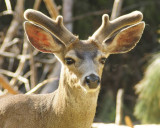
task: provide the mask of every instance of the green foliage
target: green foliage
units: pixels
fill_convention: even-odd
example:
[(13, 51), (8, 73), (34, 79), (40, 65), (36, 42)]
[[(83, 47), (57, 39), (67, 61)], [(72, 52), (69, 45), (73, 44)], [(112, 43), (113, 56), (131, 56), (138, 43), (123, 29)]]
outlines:
[(157, 58), (148, 66), (146, 71), (144, 75), (144, 77), (140, 83), (136, 85), (136, 90), (139, 95), (137, 103), (135, 107), (135, 111), (134, 113), (136, 117), (142, 121), (142, 123), (160, 123), (160, 53)]

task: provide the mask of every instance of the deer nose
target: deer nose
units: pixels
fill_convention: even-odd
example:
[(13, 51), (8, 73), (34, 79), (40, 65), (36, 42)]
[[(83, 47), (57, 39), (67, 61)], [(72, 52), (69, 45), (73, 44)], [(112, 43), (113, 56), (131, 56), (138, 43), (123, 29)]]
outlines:
[(86, 83), (89, 87), (89, 88), (93, 89), (98, 87), (97, 86), (100, 84), (100, 80), (99, 76), (95, 75), (96, 74), (92, 74), (90, 75), (85, 77), (85, 81)]

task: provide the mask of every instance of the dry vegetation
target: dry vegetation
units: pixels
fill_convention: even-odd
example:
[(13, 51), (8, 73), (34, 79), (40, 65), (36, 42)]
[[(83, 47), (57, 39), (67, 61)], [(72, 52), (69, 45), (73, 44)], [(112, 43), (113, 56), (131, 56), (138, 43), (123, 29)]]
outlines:
[[(58, 67), (55, 66), (57, 62), (54, 56), (50, 54), (44, 55), (31, 47), (27, 40), (23, 30), (23, 23), (24, 19), (23, 16), (25, 1), (23, 0), (17, 0), (16, 6), (14, 11), (12, 10), (10, 1), (6, 0), (5, 2), (6, 4), (7, 10), (1, 13), (4, 15), (9, 15), (11, 11), (12, 12), (13, 18), (5, 34), (2, 30), (1, 32), (2, 37), (1, 35), (0, 56), (0, 64), (1, 68), (0, 71), (1, 95), (8, 93), (14, 94), (21, 93), (29, 93), (27, 94), (35, 93), (44, 85), (57, 79), (56, 77), (49, 78), (49, 76), (52, 72), (51, 71)], [(45, 0), (45, 4), (52, 18), (55, 19), (58, 14), (58, 12), (55, 5), (52, 0)], [(38, 9), (40, 5), (41, 0), (36, 0), (34, 4), (34, 9)]]

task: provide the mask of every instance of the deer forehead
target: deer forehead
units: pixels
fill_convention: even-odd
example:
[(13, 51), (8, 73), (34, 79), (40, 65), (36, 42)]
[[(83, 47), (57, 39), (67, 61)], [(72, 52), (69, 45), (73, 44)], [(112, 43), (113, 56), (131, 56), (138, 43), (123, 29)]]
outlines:
[(98, 56), (103, 55), (103, 54), (100, 49), (101, 49), (95, 42), (87, 41), (78, 41), (80, 42), (76, 42), (72, 44), (67, 48), (65, 57), (70, 57), (82, 59), (89, 58), (93, 59), (94, 58)]

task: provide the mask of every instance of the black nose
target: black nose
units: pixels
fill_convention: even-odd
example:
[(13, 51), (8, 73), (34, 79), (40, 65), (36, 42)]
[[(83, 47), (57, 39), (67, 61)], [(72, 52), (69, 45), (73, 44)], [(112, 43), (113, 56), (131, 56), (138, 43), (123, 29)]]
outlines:
[(85, 77), (85, 81), (86, 83), (89, 87), (90, 88), (96, 88), (100, 83), (100, 78), (94, 74), (92, 74), (90, 75)]

